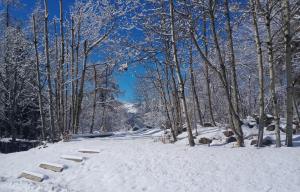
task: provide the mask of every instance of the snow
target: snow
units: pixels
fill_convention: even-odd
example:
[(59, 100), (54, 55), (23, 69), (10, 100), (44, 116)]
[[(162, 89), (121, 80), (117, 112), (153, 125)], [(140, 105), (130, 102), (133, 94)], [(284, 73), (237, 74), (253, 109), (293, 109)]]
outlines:
[(130, 113), (134, 113), (134, 114), (138, 112), (137, 107), (136, 109), (135, 104), (131, 103), (124, 103), (124, 105), (123, 105), (126, 110), (127, 108), (127, 112)]
[[(298, 192), (300, 187), (300, 149), (300, 135), (295, 136), (295, 147), (291, 148), (283, 147), (278, 149), (273, 146), (258, 149), (252, 146), (241, 148), (234, 148), (232, 143), (225, 145), (217, 145), (210, 147), (206, 145), (197, 145), (191, 148), (187, 144), (186, 133), (180, 134), (179, 141), (174, 144), (163, 144), (159, 142), (154, 142), (153, 139), (161, 135), (163, 131), (145, 130), (145, 132), (116, 134), (108, 138), (82, 138), (67, 142), (60, 142), (41, 149), (36, 148), (25, 152), (6, 154), (0, 154), (0, 192), (7, 192), (119, 192), (123, 191), (130, 192), (142, 191), (155, 192), (182, 191), (197, 192), (229, 192), (233, 191), (244, 192)], [(99, 149), (101, 154), (85, 154), (86, 158), (83, 162), (79, 163), (58, 158), (65, 154), (79, 155), (78, 148)], [(28, 170), (50, 176), (40, 184), (24, 179), (17, 178), (22, 170)], [(52, 172), (37, 167), (42, 162), (50, 162), (67, 165), (69, 168), (60, 173)], [(214, 136), (219, 135), (222, 140), (221, 128), (202, 128), (198, 130), (201, 136)]]

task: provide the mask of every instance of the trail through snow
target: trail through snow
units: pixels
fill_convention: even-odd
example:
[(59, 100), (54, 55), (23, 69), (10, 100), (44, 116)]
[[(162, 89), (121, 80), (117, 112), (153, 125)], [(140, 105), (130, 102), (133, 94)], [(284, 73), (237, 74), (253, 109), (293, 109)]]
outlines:
[[(186, 145), (186, 141), (175, 144), (162, 144), (154, 141), (149, 137), (127, 136), (123, 135), (118, 137), (85, 139), (79, 139), (66, 143), (60, 142), (41, 149), (36, 148), (29, 151), (9, 154), (0, 154), (0, 192), (127, 192), (140, 192), (144, 191), (155, 192), (183, 191), (194, 192), (229, 192), (233, 191), (244, 192), (298, 192), (300, 188), (300, 147), (290, 148), (283, 147), (279, 149), (268, 147), (257, 149), (253, 147), (242, 148), (197, 146), (192, 148)], [(16, 177), (24, 170), (28, 170), (49, 176), (49, 178), (41, 183), (37, 183)], [(42, 162), (50, 162), (68, 165), (67, 169), (60, 173), (46, 171), (37, 166)], [(60, 159), (60, 156), (65, 154), (76, 155), (80, 154), (87, 158), (82, 162), (78, 163)], [(82, 148), (90, 148), (100, 150), (98, 154), (83, 154), (77, 151)]]

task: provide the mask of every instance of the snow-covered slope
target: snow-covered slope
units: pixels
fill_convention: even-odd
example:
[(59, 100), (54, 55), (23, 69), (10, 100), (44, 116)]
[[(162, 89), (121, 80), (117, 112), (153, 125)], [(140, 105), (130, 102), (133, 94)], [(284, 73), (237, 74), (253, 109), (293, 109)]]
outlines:
[(135, 106), (135, 104), (131, 103), (124, 103), (123, 106), (127, 111), (129, 113), (137, 113), (138, 111), (138, 110)]
[[(143, 133), (119, 134), (109, 138), (79, 139), (66, 143), (51, 144), (49, 147), (40, 149), (36, 148), (26, 152), (13, 153), (8, 155), (0, 154), (0, 192), (107, 192), (138, 192), (142, 191), (157, 192), (182, 191), (197, 192), (230, 192), (234, 191), (243, 192), (297, 192), (300, 188), (300, 151), (298, 147), (290, 148), (283, 147), (279, 149), (268, 147), (258, 149), (254, 147), (234, 148), (222, 146), (216, 147), (209, 147), (205, 145), (198, 145), (192, 148), (186, 145), (186, 138), (175, 144), (164, 144), (152, 141), (151, 134), (160, 135), (159, 130), (149, 130)], [(24, 170), (35, 172), (50, 176), (44, 182), (37, 183), (16, 177)], [(67, 169), (60, 173), (51, 172), (37, 167), (42, 162), (57, 163), (67, 165)], [(60, 159), (60, 155), (71, 155), (87, 157), (84, 161), (80, 163)], [(101, 153), (93, 154), (84, 154), (77, 152), (80, 148), (91, 149), (97, 149)], [(295, 140), (300, 142), (299, 135)]]

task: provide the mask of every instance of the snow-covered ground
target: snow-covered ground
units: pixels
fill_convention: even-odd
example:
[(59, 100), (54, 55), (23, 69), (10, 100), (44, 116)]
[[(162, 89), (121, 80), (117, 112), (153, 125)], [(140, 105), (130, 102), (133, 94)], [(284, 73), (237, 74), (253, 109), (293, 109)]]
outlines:
[[(6, 154), (0, 154), (0, 192), (120, 192), (139, 192), (143, 191), (156, 192), (182, 191), (195, 192), (278, 192), (300, 192), (300, 150), (299, 146), (300, 136), (295, 136), (296, 147), (290, 148), (283, 147), (278, 150), (272, 146), (259, 149), (249, 146), (242, 148), (232, 148), (232, 144), (214, 146), (198, 145), (192, 148), (187, 145), (187, 141), (183, 133), (180, 141), (175, 144), (163, 144), (159, 142), (154, 142), (152, 137), (162, 134), (157, 130), (149, 130), (148, 132), (127, 133), (118, 134), (109, 138), (77, 139), (72, 142), (51, 144), (46, 148), (36, 148), (26, 152)], [(49, 176), (41, 184), (24, 179), (18, 179), (19, 174), (24, 170), (39, 173)], [(37, 167), (41, 162), (59, 163), (69, 167), (61, 173), (51, 172)], [(87, 157), (81, 164), (59, 158), (63, 155), (71, 155)], [(77, 151), (82, 148), (100, 150), (98, 154), (82, 154)], [(218, 129), (203, 129), (206, 135), (216, 133)]]

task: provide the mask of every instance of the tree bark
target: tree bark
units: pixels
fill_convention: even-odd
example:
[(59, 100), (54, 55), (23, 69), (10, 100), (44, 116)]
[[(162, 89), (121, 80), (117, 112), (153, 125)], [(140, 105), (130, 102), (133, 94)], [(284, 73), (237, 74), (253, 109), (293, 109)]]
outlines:
[(86, 70), (87, 61), (88, 55), (87, 46), (87, 40), (85, 40), (84, 43), (84, 53), (83, 68), (81, 76), (80, 84), (77, 101), (76, 103), (76, 107), (75, 124), (75, 133), (78, 133), (79, 127), (79, 121), (81, 109), (81, 105), (83, 97), (83, 91), (85, 78)]
[(44, 35), (45, 47), (46, 65), (47, 74), (48, 92), (49, 102), (48, 106), (49, 110), (50, 128), (51, 134), (51, 140), (54, 141), (55, 135), (54, 119), (53, 114), (53, 105), (52, 92), (51, 73), (51, 69), (49, 55), (49, 47), (48, 28), (48, 0), (44, 0), (44, 4), (45, 8), (44, 13)]
[(262, 145), (263, 138), (263, 134), (265, 122), (265, 118), (264, 107), (265, 107), (264, 100), (264, 74), (263, 59), (263, 55), (262, 51), (261, 42), (259, 34), (259, 30), (257, 20), (257, 11), (258, 11), (257, 7), (258, 5), (253, 1), (255, 0), (251, 0), (252, 15), (254, 31), (255, 31), (255, 40), (256, 44), (257, 60), (258, 71), (259, 81), (259, 127), (258, 140), (257, 147), (261, 147)]
[(73, 127), (74, 126), (73, 121), (74, 116), (73, 116), (75, 108), (75, 78), (77, 78), (74, 73), (74, 64), (75, 60), (74, 55), (75, 37), (75, 30), (74, 23), (74, 19), (72, 16), (71, 23), (71, 95), (70, 112), (70, 117), (69, 117), (71, 122), (72, 122), (71, 126), (72, 128), (72, 132), (74, 132)]
[(97, 74), (96, 65), (93, 66), (94, 72), (94, 90), (93, 105), (92, 120), (92, 122), (90, 128), (90, 133), (93, 133), (94, 123), (95, 118), (96, 106), (97, 90), (97, 85), (98, 87), (97, 80)]
[[(201, 109), (199, 100), (195, 84), (195, 78), (194, 74), (193, 63), (192, 42), (191, 43), (190, 48), (189, 52), (190, 50), (190, 59), (189, 64), (190, 78), (192, 90), (193, 97), (195, 101), (197, 110), (198, 117), (200, 122), (200, 125), (203, 126), (203, 122)], [(196, 125), (196, 129), (197, 131), (197, 127)]]
[(284, 34), (285, 52), (285, 56), (286, 76), (287, 91), (286, 106), (286, 116), (287, 120), (286, 127), (286, 143), (287, 147), (292, 147), (293, 145), (292, 135), (293, 133), (292, 125), (293, 119), (293, 97), (292, 74), (293, 76), (292, 69), (292, 60), (291, 39), (291, 34), (290, 23), (291, 19), (290, 14), (290, 9), (289, 0), (282, 0), (281, 3), (283, 14), (283, 22), (284, 28), (283, 26)]
[(59, 66), (60, 75), (59, 90), (59, 94), (60, 112), (60, 129), (62, 130), (62, 134), (61, 132), (62, 135), (65, 129), (65, 117), (64, 92), (64, 62), (65, 54), (64, 39), (63, 20), (63, 5), (62, 0), (59, 1), (60, 17), (60, 33), (61, 37), (60, 41), (61, 41), (60, 61)]
[[(207, 62), (205, 61), (204, 60), (205, 68), (205, 73), (206, 85), (208, 101), (209, 112), (211, 120), (213, 125), (216, 126), (216, 125), (213, 112), (212, 106), (211, 91), (210, 82), (209, 67)], [(206, 15), (207, 14), (203, 13), (203, 30), (202, 28), (203, 35), (203, 39), (205, 52), (205, 56), (208, 57), (208, 53), (207, 38), (207, 28), (206, 26), (207, 22)]]
[(78, 128), (76, 124), (76, 121), (78, 113), (78, 93), (78, 86), (79, 80), (78, 82), (79, 66), (79, 54), (81, 33), (81, 17), (79, 17), (79, 20), (77, 24), (77, 36), (76, 53), (76, 58), (75, 73), (75, 77), (74, 94), (74, 107), (73, 112), (72, 123), (73, 133), (78, 133)]
[[(279, 127), (280, 121), (279, 113), (278, 110), (277, 97), (275, 86), (275, 76), (276, 78), (275, 72), (273, 43), (273, 36), (271, 28), (271, 14), (270, 1), (267, 1), (266, 5), (265, 16), (265, 24), (267, 31), (267, 40), (268, 60), (269, 65), (270, 83), (270, 90), (272, 99), (273, 109), (273, 113), (275, 124), (276, 145), (276, 147), (281, 147), (280, 131)], [(259, 0), (258, 1), (260, 4)]]
[(38, 46), (36, 30), (36, 22), (34, 14), (32, 17), (33, 22), (33, 26), (34, 42), (35, 53), (36, 61), (35, 70), (36, 68), (36, 80), (38, 91), (39, 108), (41, 121), (42, 135), (42, 140), (45, 140), (45, 122), (43, 110), (42, 93), (41, 83), (40, 74), (40, 64), (38, 50)]
[(232, 33), (231, 21), (230, 16), (230, 12), (228, 0), (224, 0), (225, 8), (226, 25), (226, 29), (228, 37), (228, 45), (230, 54), (230, 58), (229, 61), (231, 66), (232, 84), (232, 91), (233, 105), (236, 112), (238, 113), (240, 112), (239, 107), (239, 101), (238, 97), (239, 93), (237, 79), (236, 68), (236, 64), (235, 57), (233, 40)]
[(183, 106), (183, 108), (185, 115), (187, 126), (188, 137), (189, 143), (190, 146), (194, 146), (195, 144), (192, 132), (190, 120), (188, 114), (188, 112), (186, 100), (184, 90), (184, 84), (178, 60), (176, 43), (175, 30), (175, 23), (174, 8), (174, 4), (173, 0), (169, 0), (170, 11), (171, 21), (171, 39), (173, 54), (173, 62), (174, 62), (178, 80), (179, 86), (179, 93), (181, 102)]

